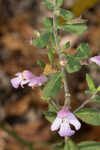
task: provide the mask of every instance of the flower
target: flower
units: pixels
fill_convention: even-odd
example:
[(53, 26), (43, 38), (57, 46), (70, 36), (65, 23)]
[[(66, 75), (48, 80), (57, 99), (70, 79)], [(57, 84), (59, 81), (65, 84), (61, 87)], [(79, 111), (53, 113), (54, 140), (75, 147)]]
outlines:
[(95, 63), (100, 66), (100, 56), (95, 56), (93, 57), (92, 57), (89, 59), (90, 61)]
[(36, 76), (34, 75), (29, 71), (27, 70), (24, 71), (22, 72), (23, 73), (19, 72), (14, 75), (18, 76), (16, 77), (12, 79), (11, 78), (11, 83), (14, 88), (18, 88), (20, 84), (22, 88), (23, 86), (23, 85), (27, 84)]
[(40, 86), (44, 84), (44, 82), (48, 81), (47, 80), (47, 77), (43, 75), (42, 75), (38, 77), (34, 77), (30, 82), (28, 85), (32, 87), (37, 86), (37, 85)]
[(75, 134), (75, 130), (72, 130), (70, 126), (70, 124), (74, 126), (76, 130), (79, 130), (81, 126), (81, 124), (78, 120), (73, 113), (72, 113), (66, 108), (62, 109), (58, 112), (58, 113), (56, 118), (52, 124), (51, 126), (51, 130), (54, 131), (59, 129), (58, 133), (59, 133), (60, 136), (71, 136)]
[(20, 84), (22, 88), (23, 88), (25, 84), (29, 84), (27, 85), (33, 87), (36, 86), (42, 86), (40, 85), (45, 84), (43, 83), (47, 81), (47, 77), (44, 75), (38, 76), (40, 77), (33, 75), (35, 74), (31, 74), (33, 73), (27, 70), (23, 71), (22, 73), (20, 72), (19, 72), (14, 75), (18, 76), (16, 77), (12, 79), (11, 78), (11, 83), (14, 88), (18, 88)]

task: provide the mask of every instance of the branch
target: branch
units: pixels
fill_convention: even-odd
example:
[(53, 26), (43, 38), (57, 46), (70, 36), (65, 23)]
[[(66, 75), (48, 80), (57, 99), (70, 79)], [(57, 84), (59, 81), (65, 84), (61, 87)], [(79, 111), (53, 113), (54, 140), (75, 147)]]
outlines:
[[(56, 14), (55, 16), (56, 6), (57, 0), (55, 0), (55, 6), (53, 18), (53, 22), (54, 36), (56, 45), (56, 49), (59, 57), (60, 62), (63, 61), (62, 54), (61, 56), (61, 51), (58, 41), (58, 36), (56, 24)], [(69, 108), (70, 106), (70, 96), (68, 87), (66, 75), (66, 71), (65, 67), (61, 65), (61, 71), (62, 71), (64, 75), (63, 79), (64, 85), (65, 97), (64, 108), (67, 107)]]

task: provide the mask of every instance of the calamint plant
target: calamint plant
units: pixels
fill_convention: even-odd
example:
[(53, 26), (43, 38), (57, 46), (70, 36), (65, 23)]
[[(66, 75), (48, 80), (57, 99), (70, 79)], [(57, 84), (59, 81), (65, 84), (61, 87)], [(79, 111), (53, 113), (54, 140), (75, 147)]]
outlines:
[[(82, 124), (81, 120), (86, 123), (91, 125), (100, 126), (100, 110), (95, 109), (91, 108), (84, 108), (87, 103), (91, 102), (96, 103), (100, 103), (100, 97), (97, 92), (100, 92), (100, 86), (96, 87), (90, 75), (86, 73), (86, 79), (89, 89), (84, 92), (89, 95), (89, 99), (85, 100), (78, 108), (71, 113), (70, 106), (71, 103), (70, 98), (70, 93), (68, 88), (67, 77), (67, 72), (70, 74), (79, 71), (84, 64), (88, 66), (92, 63), (96, 63), (100, 67), (100, 56), (90, 57), (91, 53), (91, 49), (88, 43), (81, 43), (77, 48), (76, 52), (72, 55), (67, 53), (67, 49), (70, 50), (70, 41), (67, 41), (64, 45), (60, 46), (61, 39), (61, 35), (69, 33), (74, 34), (81, 35), (87, 30), (87, 26), (85, 24), (85, 20), (80, 18), (75, 18), (74, 14), (70, 11), (62, 8), (63, 0), (44, 0), (43, 4), (52, 12), (52, 17), (45, 18), (43, 23), (44, 29), (40, 31), (35, 31), (35, 39), (32, 40), (32, 44), (38, 48), (42, 48), (47, 51), (47, 53), (50, 64), (46, 64), (46, 63), (40, 60), (37, 61), (40, 66), (44, 69), (43, 74), (39, 76), (34, 75), (33, 73), (27, 70), (15, 74), (16, 76), (15, 78), (11, 79), (11, 83), (14, 88), (18, 88), (20, 86), (23, 88), (26, 84), (31, 87), (44, 86), (40, 89), (43, 89), (43, 94), (42, 99), (48, 101), (48, 111), (44, 113), (45, 117), (51, 124), (51, 128), (50, 126), (51, 131), (58, 131), (59, 136), (65, 139), (60, 145), (56, 145), (54, 149), (57, 150), (100, 150), (100, 143), (93, 141), (87, 141), (76, 144), (72, 141), (71, 137), (81, 128)], [(59, 103), (59, 99), (57, 102), (55, 98), (59, 95), (59, 93), (62, 88), (64, 89), (65, 97), (63, 107)], [(58, 56), (58, 60), (54, 59)]]

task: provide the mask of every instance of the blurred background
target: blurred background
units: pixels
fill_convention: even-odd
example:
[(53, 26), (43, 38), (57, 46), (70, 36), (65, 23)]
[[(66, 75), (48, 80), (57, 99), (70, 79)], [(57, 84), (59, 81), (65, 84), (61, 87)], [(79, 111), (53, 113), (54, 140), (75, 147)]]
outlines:
[[(39, 88), (32, 89), (28, 87), (15, 89), (10, 85), (10, 80), (16, 72), (19, 72), (27, 69), (38, 75), (42, 73), (43, 71), (37, 63), (37, 59), (45, 60), (48, 64), (47, 53), (45, 49), (38, 49), (30, 44), (30, 40), (34, 37), (34, 31), (42, 28), (42, 21), (45, 16), (51, 15), (51, 13), (41, 4), (42, 0), (0, 0), (0, 123), (4, 124), (6, 128), (15, 132), (25, 140), (31, 143), (36, 150), (50, 150), (50, 143), (60, 142), (63, 140), (55, 133), (51, 133), (50, 128), (50, 124), (44, 117), (43, 112), (47, 110), (47, 103), (41, 99), (42, 93)], [(100, 55), (100, 0), (64, 0), (63, 8), (67, 9), (72, 10), (74, 14), (78, 17), (79, 16), (87, 20), (87, 24), (89, 28), (87, 32), (80, 36), (68, 34), (62, 37), (62, 43), (66, 40), (70, 40), (71, 42), (72, 51), (74, 51), (77, 46), (80, 42), (87, 42), (90, 44), (92, 51), (91, 56)], [(72, 110), (78, 107), (82, 102), (86, 100), (87, 96), (84, 94), (84, 90), (87, 89), (87, 86), (85, 78), (85, 73), (89, 72), (94, 80), (97, 86), (100, 82), (100, 68), (93, 65), (88, 68), (83, 66), (79, 72), (68, 75), (69, 88), (72, 95), (71, 97), (72, 105)], [(72, 138), (77, 142), (84, 140), (91, 140), (100, 141), (100, 127), (94, 127), (83, 123), (81, 130), (76, 133)], [(0, 150), (26, 150), (28, 149), (19, 143), (12, 137), (7, 133), (4, 130), (0, 129)], [(58, 98), (63, 104), (64, 94), (62, 90)], [(90, 104), (86, 106), (100, 109), (100, 105)]]

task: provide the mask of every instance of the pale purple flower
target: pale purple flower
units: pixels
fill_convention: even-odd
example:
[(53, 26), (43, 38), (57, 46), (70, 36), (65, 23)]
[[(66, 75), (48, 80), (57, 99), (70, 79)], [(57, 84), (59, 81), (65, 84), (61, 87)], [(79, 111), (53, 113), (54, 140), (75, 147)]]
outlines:
[(32, 79), (28, 85), (32, 87), (36, 86), (40, 86), (44, 84), (44, 82), (48, 81), (47, 80), (47, 77), (43, 75), (42, 75), (38, 77), (37, 76)]
[(92, 57), (89, 59), (90, 61), (95, 63), (100, 66), (100, 56), (95, 56), (93, 57)]
[(15, 78), (11, 79), (11, 83), (14, 88), (18, 88), (20, 84), (22, 88), (23, 87), (24, 87), (25, 84), (29, 84), (27, 85), (33, 87), (36, 86), (42, 86), (40, 85), (45, 84), (43, 83), (47, 81), (47, 77), (45, 75), (37, 76), (33, 75), (35, 74), (31, 74), (33, 73), (27, 70), (24, 71), (22, 72), (23, 73), (19, 72), (15, 74), (17, 76)]
[(24, 71), (22, 72), (23, 73), (19, 72), (15, 74), (17, 76), (15, 78), (11, 79), (11, 83), (14, 88), (18, 88), (20, 84), (22, 88), (24, 85), (29, 83), (29, 82), (36, 76), (29, 71), (27, 70)]
[(76, 130), (79, 130), (81, 126), (81, 124), (78, 120), (73, 113), (72, 113), (66, 108), (62, 109), (58, 112), (58, 113), (56, 118), (52, 124), (51, 126), (51, 130), (54, 131), (59, 129), (58, 133), (59, 133), (60, 136), (71, 136), (75, 134), (75, 130), (72, 130), (70, 126), (70, 124), (74, 126)]

